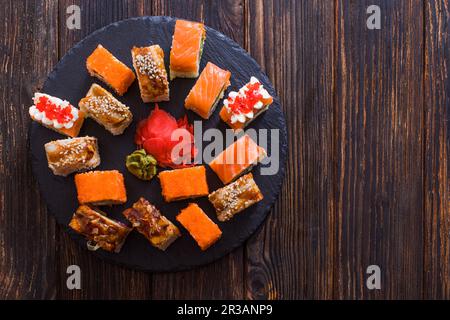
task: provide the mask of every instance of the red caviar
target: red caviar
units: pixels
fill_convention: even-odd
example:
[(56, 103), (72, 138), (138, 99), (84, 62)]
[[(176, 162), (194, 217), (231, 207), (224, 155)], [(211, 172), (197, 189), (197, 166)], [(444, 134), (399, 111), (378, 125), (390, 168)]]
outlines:
[(254, 105), (262, 99), (262, 95), (259, 92), (260, 84), (261, 83), (257, 82), (253, 84), (247, 84), (246, 86), (248, 90), (245, 91), (245, 95), (237, 95), (233, 102), (229, 97), (228, 99), (229, 103), (228, 106), (233, 113), (242, 114), (246, 114), (254, 110)]
[(45, 96), (41, 96), (35, 103), (36, 108), (41, 112), (45, 113), (45, 117), (51, 120), (55, 120), (62, 124), (70, 122), (73, 118), (72, 111), (72, 107), (70, 104), (65, 107), (59, 106), (52, 102), (49, 98)]

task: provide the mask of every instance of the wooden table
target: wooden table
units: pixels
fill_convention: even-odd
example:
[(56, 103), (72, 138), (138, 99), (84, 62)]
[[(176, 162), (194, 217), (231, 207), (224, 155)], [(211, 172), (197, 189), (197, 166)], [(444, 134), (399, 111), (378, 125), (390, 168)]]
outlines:
[[(270, 299), (318, 299), (450, 298), (449, 118), (450, 114), (450, 82), (447, 77), (450, 60), (449, 8), (447, 1), (340, 0), (336, 1), (221, 0), (185, 1), (53, 0), (33, 1), (1, 0), (0, 45), (1, 86), (0, 129), (0, 298), (67, 299), (91, 298), (150, 299), (217, 299), (221, 298)], [(28, 108), (34, 91), (38, 89), (61, 57), (77, 42), (95, 30), (114, 21), (141, 15), (166, 15), (201, 21), (234, 39), (260, 63), (277, 89), (287, 120), (290, 145), (287, 173), (281, 194), (266, 223), (243, 247), (215, 263), (187, 272), (155, 274), (137, 272), (105, 263), (78, 247), (47, 213), (31, 170), (28, 149)], [(66, 286), (66, 268), (72, 264), (80, 265), (82, 272), (82, 290), (68, 290)], [(377, 264), (381, 269), (381, 290), (369, 290), (366, 286), (366, 267)], [(66, 8), (73, 3), (81, 7), (81, 30), (68, 30)], [(368, 30), (366, 9), (371, 3), (381, 7), (381, 30)]]

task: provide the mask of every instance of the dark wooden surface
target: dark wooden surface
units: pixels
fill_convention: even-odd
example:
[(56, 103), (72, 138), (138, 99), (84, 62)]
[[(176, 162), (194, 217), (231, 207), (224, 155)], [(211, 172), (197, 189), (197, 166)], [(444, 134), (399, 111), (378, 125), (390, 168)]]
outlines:
[[(376, 0), (364, 1), (188, 0), (132, 0), (54, 0), (34, 1), (0, 0), (0, 66), (2, 72), (0, 82), (0, 299), (93, 299), (168, 299), (172, 298), (193, 299), (243, 298), (248, 299), (363, 299), (450, 298), (450, 260), (449, 153), (450, 82), (448, 78), (450, 58), (450, 13), (447, 1), (403, 1)], [(149, 274), (128, 270), (102, 262), (77, 246), (48, 215), (31, 171), (28, 155), (28, 108), (33, 92), (39, 89), (47, 75), (68, 49), (91, 32), (114, 21), (141, 15), (167, 15), (201, 21), (231, 37), (248, 51), (262, 66), (277, 89), (287, 119), (290, 147), (287, 172), (282, 192), (265, 225), (241, 248), (216, 262), (189, 272)], [(380, 5), (382, 12), (382, 30), (367, 30), (366, 25), (366, 7), (372, 4)], [(72, 264), (80, 265), (82, 272), (82, 290), (66, 289), (66, 267)], [(366, 267), (373, 264), (379, 265), (382, 272), (382, 290), (366, 289)], [(71, 3), (81, 6), (81, 30), (66, 29), (66, 9)]]

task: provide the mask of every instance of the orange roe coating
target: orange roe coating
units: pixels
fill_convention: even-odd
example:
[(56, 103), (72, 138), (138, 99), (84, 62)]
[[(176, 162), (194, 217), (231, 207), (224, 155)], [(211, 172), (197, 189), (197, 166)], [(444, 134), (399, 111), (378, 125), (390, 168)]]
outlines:
[(110, 171), (92, 171), (75, 175), (75, 183), (77, 191), (79, 204), (83, 204), (96, 203), (106, 201), (110, 201), (114, 203), (125, 203), (127, 199), (123, 176), (118, 170), (112, 170)]
[(159, 177), (162, 189), (162, 194), (167, 202), (189, 198), (204, 196), (209, 193), (206, 177), (206, 171), (204, 166), (197, 166), (186, 168), (159, 172)]
[(180, 213), (176, 218), (188, 231), (194, 239), (198, 244), (201, 250), (205, 250), (213, 244), (221, 237), (222, 233), (218, 226), (210, 219), (198, 205), (194, 203), (190, 203), (187, 208), (183, 209)]
[(87, 59), (86, 66), (91, 75), (96, 75), (110, 86), (120, 95), (124, 94), (135, 79), (133, 71), (111, 54), (107, 49), (100, 45), (98, 46)]

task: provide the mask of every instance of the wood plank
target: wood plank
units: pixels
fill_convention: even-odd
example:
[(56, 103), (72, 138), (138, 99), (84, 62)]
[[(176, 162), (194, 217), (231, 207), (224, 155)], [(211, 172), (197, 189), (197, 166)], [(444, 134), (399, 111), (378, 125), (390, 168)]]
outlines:
[[(153, 283), (152, 287), (154, 299), (243, 299), (243, 249), (239, 248), (227, 256), (209, 265), (184, 272), (159, 274), (155, 274), (152, 279)], [(244, 36), (243, 21), (243, 5), (241, 1), (230, 0), (220, 1), (197, 1), (191, 0), (163, 1), (154, 1), (153, 15), (164, 15), (204, 22), (207, 25), (220, 31), (242, 45)]]
[[(57, 298), (66, 299), (147, 299), (151, 297), (151, 274), (134, 271), (107, 263), (95, 257), (79, 247), (65, 232), (58, 227), (57, 233), (58, 249), (57, 273), (60, 277), (58, 281), (58, 293)], [(128, 1), (112, 0), (91, 1), (87, 0), (74, 1), (66, 0), (59, 0), (59, 7), (59, 39), (59, 46), (60, 58), (74, 45), (83, 38), (98, 29), (113, 22), (135, 16), (151, 15), (151, 1), (139, 0)], [(66, 268), (73, 264), (80, 266), (82, 275), (82, 290), (68, 290), (66, 286)], [(80, 5), (81, 11), (81, 30), (70, 30), (66, 28), (66, 7), (72, 4)]]
[(448, 79), (448, 67), (450, 63), (450, 37), (448, 29), (450, 18), (448, 1), (425, 1), (425, 110), (426, 114), (425, 123), (425, 140), (426, 146), (425, 159), (425, 251), (424, 280), (426, 284), (423, 298), (432, 299), (450, 299), (450, 223), (449, 219), (450, 209), (449, 169), (450, 131), (449, 121), (450, 113), (450, 83)]
[[(49, 217), (40, 197), (37, 184), (33, 177), (28, 151), (28, 129), (30, 121), (28, 111), (34, 92), (38, 90), (46, 76), (57, 60), (56, 50), (57, 44), (57, 3), (50, 0), (44, 1), (2, 1), (2, 21), (0, 25), (0, 66), (2, 73), (0, 80), (1, 93), (0, 122), (0, 271), (0, 299), (34, 299), (53, 298), (55, 294), (55, 275), (53, 265), (55, 258), (55, 221)], [(16, 17), (20, 17), (28, 23), (21, 23)]]
[[(339, 0), (337, 6), (337, 34), (338, 38), (337, 55), (337, 126), (338, 149), (337, 170), (338, 186), (337, 195), (338, 259), (336, 263), (336, 298), (354, 299), (375, 298), (416, 299), (423, 296), (423, 186), (424, 146), (423, 60), (423, 3), (419, 1), (401, 1), (377, 0), (357, 1)], [(366, 287), (366, 267), (374, 264), (381, 268), (381, 290), (369, 291)], [(378, 5), (381, 9), (381, 30), (370, 30), (366, 28), (366, 8), (370, 5)]]
[(279, 198), (260, 233), (250, 240), (246, 248), (247, 264), (246, 297), (250, 299), (324, 299), (332, 297), (333, 289), (334, 231), (333, 182), (333, 123), (334, 7), (326, 1), (287, 1), (280, 5), (275, 1), (246, 1), (246, 23), (248, 27), (246, 48), (263, 67), (274, 84), (280, 98), (287, 120), (290, 150), (285, 181)]

